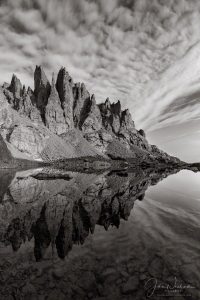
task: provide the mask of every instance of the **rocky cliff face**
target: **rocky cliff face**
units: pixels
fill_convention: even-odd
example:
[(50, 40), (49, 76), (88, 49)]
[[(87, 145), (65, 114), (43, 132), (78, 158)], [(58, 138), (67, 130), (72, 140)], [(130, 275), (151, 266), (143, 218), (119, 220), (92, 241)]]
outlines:
[(52, 78), (52, 82), (50, 94), (45, 110), (45, 125), (53, 132), (59, 135), (64, 133), (67, 132), (68, 127), (65, 121), (64, 111), (63, 111), (57, 90), (56, 89), (54, 77)]
[[(0, 88), (0, 133), (6, 142), (14, 158), (23, 158), (28, 159), (50, 161), (60, 159), (68, 158), (72, 158), (80, 156), (86, 156), (91, 154), (91, 145), (88, 145), (87, 149), (80, 150), (80, 145), (73, 144), (71, 139), (73, 138), (70, 134), (66, 140), (65, 140), (60, 137), (47, 128), (42, 121), (41, 117), (32, 119), (26, 115), (21, 113), (13, 108), (7, 101), (6, 97)], [(93, 155), (98, 155), (98, 152), (92, 147)], [(35, 107), (36, 111), (38, 109)]]
[[(34, 90), (24, 88), (19, 80), (14, 74), (10, 85), (5, 83), (2, 88), (4, 96), (0, 93), (1, 101), (6, 109), (3, 114), (0, 131), (5, 139), (19, 150), (35, 158), (44, 159), (48, 159), (44, 154), (44, 148), (51, 148), (51, 159), (56, 159), (65, 157), (90, 156), (102, 155), (113, 158), (134, 158), (141, 161), (148, 160), (152, 161), (157, 159), (165, 161), (175, 161), (175, 159), (151, 145), (146, 140), (144, 131), (136, 129), (130, 113), (128, 109), (122, 110), (120, 101), (112, 104), (108, 98), (101, 104), (97, 104), (94, 95), (90, 95), (83, 83), (74, 83), (68, 72), (65, 68), (61, 68), (55, 81), (54, 76), (50, 85), (42, 67), (36, 66), (34, 77)], [(15, 114), (14, 119), (21, 118), (17, 123), (5, 118), (6, 113), (9, 116)], [(78, 152), (74, 149), (72, 136), (76, 136), (78, 148)], [(60, 153), (54, 157), (53, 151)], [(64, 151), (65, 146), (70, 151)], [(51, 138), (51, 143), (49, 143), (49, 135)]]
[(60, 99), (64, 114), (66, 124), (68, 128), (69, 129), (74, 127), (73, 120), (73, 106), (74, 102), (73, 91), (73, 83), (72, 79), (69, 75), (65, 68), (61, 68), (61, 69), (58, 74), (56, 85)]
[(43, 121), (45, 121), (45, 108), (47, 104), (50, 92), (50, 84), (41, 66), (36, 66), (36, 67), (34, 75), (34, 88), (35, 86), (34, 92), (35, 100), (37, 107), (39, 110)]

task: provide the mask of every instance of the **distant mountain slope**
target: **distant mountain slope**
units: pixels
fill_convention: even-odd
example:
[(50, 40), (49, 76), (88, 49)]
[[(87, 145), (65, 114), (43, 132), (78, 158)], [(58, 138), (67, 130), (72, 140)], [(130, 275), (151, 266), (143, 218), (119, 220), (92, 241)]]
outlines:
[(13, 154), (19, 156), (19, 152), (35, 160), (39, 160), (50, 161), (58, 159), (91, 156), (100, 156), (115, 158), (134, 158), (138, 161), (151, 160), (178, 161), (147, 142), (144, 131), (136, 129), (130, 113), (128, 109), (122, 111), (120, 101), (113, 103), (107, 98), (104, 103), (96, 105), (95, 95), (90, 95), (83, 83), (74, 83), (72, 79), (64, 67), (59, 70), (56, 81), (53, 74), (51, 85), (48, 80), (41, 66), (36, 66), (34, 77), (34, 92), (29, 86), (27, 90), (14, 74), (10, 84), (5, 83), (0, 90), (0, 132), (8, 144)]

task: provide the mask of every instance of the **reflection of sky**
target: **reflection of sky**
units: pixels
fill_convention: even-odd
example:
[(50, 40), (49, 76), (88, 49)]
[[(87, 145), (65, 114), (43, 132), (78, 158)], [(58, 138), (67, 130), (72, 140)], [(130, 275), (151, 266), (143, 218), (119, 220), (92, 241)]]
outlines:
[(154, 131), (148, 132), (147, 137), (150, 143), (158, 145), (161, 149), (166, 151), (170, 154), (174, 155), (185, 161), (189, 162), (193, 162), (200, 161), (200, 120), (192, 120), (194, 121), (189, 121), (181, 124), (168, 126), (168, 127), (161, 128)]
[(195, 215), (200, 213), (200, 173), (194, 173), (191, 171), (184, 170), (168, 177), (159, 183), (155, 186), (151, 186), (146, 193), (146, 197), (152, 199), (170, 207), (174, 207), (177, 209), (193, 212)]

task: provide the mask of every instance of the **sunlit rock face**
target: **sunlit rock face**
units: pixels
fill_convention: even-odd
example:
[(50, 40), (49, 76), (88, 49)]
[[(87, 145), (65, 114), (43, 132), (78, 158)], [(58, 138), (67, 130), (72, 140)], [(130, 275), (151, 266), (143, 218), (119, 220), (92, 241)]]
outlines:
[[(107, 98), (104, 103), (96, 105), (95, 95), (90, 95), (84, 83), (75, 83), (65, 68), (61, 68), (55, 81), (54, 76), (51, 85), (41, 66), (36, 66), (34, 77), (34, 92), (29, 88), (22, 87), (20, 80), (13, 74), (11, 84), (3, 84), (1, 96), (0, 100), (5, 108), (3, 112), (1, 111), (2, 117), (0, 133), (18, 150), (29, 155), (34, 159), (52, 160), (82, 156), (92, 156), (103, 155), (114, 159), (125, 158), (137, 158), (137, 161), (149, 160), (155, 160), (162, 157), (163, 161), (170, 161), (175, 162), (175, 160), (166, 154), (151, 146), (146, 139), (144, 131), (136, 129), (130, 113), (128, 109), (122, 110), (120, 101), (113, 103)], [(72, 130), (79, 141), (75, 144), (72, 137)]]
[(19, 101), (21, 97), (23, 92), (22, 87), (22, 85), (19, 79), (14, 75), (13, 75), (10, 86), (9, 87), (10, 92), (14, 94), (12, 95), (16, 98), (14, 99), (19, 99)]
[(95, 96), (93, 94), (88, 104), (88, 108), (86, 112), (86, 116), (84, 122), (83, 120), (81, 128), (84, 133), (92, 132), (96, 131), (101, 130), (102, 126), (102, 121), (101, 114), (99, 108), (96, 104)]
[(16, 76), (17, 75), (13, 75), (10, 85), (4, 83), (3, 87), (2, 88), (7, 100), (13, 109), (14, 109), (19, 112), (20, 115), (25, 116), (30, 118), (33, 122), (42, 124), (42, 121), (41, 114), (36, 105), (35, 97), (34, 93), (29, 86), (27, 90), (26, 89), (24, 85), (22, 88), (22, 85), (20, 81)]
[(36, 124), (38, 124), (43, 125), (41, 113), (37, 107), (35, 100), (35, 97), (33, 92), (29, 87), (27, 91), (25, 89), (22, 98), (22, 104), (19, 110), (19, 112), (23, 117), (23, 115), (28, 117)]
[(38, 160), (46, 160), (46, 161), (69, 157), (76, 157), (76, 152), (74, 148), (71, 143), (67, 142), (60, 138), (52, 132), (43, 124), (39, 124), (31, 121), (30, 118), (23, 116), (10, 106), (10, 105), (6, 100), (5, 96), (0, 89), (0, 102), (1, 106), (0, 113), (0, 132), (2, 136), (7, 143), (12, 146), (12, 154), (14, 158), (18, 150), (26, 158)]
[(68, 128), (68, 127), (65, 121), (64, 112), (61, 106), (61, 101), (60, 101), (58, 93), (56, 89), (54, 76), (53, 74), (51, 89), (50, 95), (48, 99), (48, 102), (45, 109), (45, 125), (54, 133), (59, 135), (66, 132)]
[[(144, 171), (139, 169), (132, 173), (128, 173), (124, 171), (113, 172), (101, 174), (83, 174), (72, 172), (65, 172), (66, 177), (63, 172), (45, 169), (42, 172), (47, 175), (43, 178), (36, 175), (41, 174), (41, 170), (37, 170), (33, 171), (28, 174), (22, 172), (16, 174), (12, 181), (9, 175), (1, 194), (0, 217), (0, 241), (11, 245), (14, 251), (17, 251), (25, 241), (33, 239), (34, 243), (34, 248), (33, 250), (36, 260), (44, 259), (48, 248), (56, 249), (58, 257), (62, 259), (70, 252), (74, 244), (83, 244), (89, 234), (94, 232), (96, 224), (103, 226), (107, 231), (110, 226), (120, 227), (120, 219), (127, 220), (136, 200), (143, 200), (146, 189), (151, 185), (155, 184), (163, 178), (170, 174), (170, 171), (161, 174), (150, 171)], [(52, 174), (56, 172), (63, 179), (56, 178), (52, 180)]]

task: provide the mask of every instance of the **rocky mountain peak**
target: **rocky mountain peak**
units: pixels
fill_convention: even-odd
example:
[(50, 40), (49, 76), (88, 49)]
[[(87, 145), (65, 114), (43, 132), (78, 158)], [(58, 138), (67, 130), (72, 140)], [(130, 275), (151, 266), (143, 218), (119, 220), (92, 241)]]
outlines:
[(23, 86), (22, 91), (22, 95), (23, 97), (26, 93), (27, 94), (26, 88), (24, 84)]
[(48, 99), (48, 102), (45, 109), (45, 125), (54, 133), (59, 135), (64, 133), (66, 132), (68, 128), (65, 121), (64, 112), (61, 106), (61, 102), (56, 88), (55, 83), (54, 72), (52, 75), (52, 83), (51, 88), (50, 95)]
[(61, 68), (58, 73), (57, 81), (56, 83), (57, 89), (59, 89), (59, 85), (60, 85), (64, 82), (69, 82), (70, 85), (73, 86), (73, 81), (72, 79), (65, 67), (61, 67)]
[(73, 92), (73, 81), (66, 69), (62, 67), (59, 71), (56, 83), (56, 86), (59, 96), (64, 112), (65, 122), (67, 125), (69, 129), (74, 127), (73, 118), (74, 97)]
[(13, 74), (10, 86), (9, 85), (9, 90), (13, 93), (14, 97), (19, 98), (22, 96), (22, 85), (20, 81), (15, 74)]
[[(50, 92), (50, 84), (44, 71), (42, 67), (40, 66), (36, 66), (34, 74), (34, 93), (36, 97), (40, 98), (47, 98)], [(40, 106), (43, 104), (39, 102), (42, 100), (42, 99), (39, 99), (38, 101), (38, 105)], [(47, 99), (43, 99), (46, 102)], [(41, 97), (42, 96), (44, 97)]]
[[(34, 77), (34, 92), (29, 86), (27, 90), (23, 85), (23, 88), (20, 81), (14, 74), (10, 85), (4, 84), (2, 88), (2, 92), (5, 96), (3, 100), (9, 103), (8, 109), (16, 110), (20, 118), (26, 117), (26, 121), (20, 127), (15, 114), (16, 124), (9, 125), (5, 114), (0, 116), (0, 120), (6, 133), (9, 137), (9, 142), (16, 146), (19, 151), (25, 150), (30, 156), (35, 150), (34, 157), (45, 159), (52, 157), (60, 158), (58, 154), (53, 153), (69, 152), (71, 157), (76, 153), (86, 153), (84, 147), (84, 141), (90, 145), (93, 150), (89, 153), (101, 153), (113, 157), (136, 157), (138, 152), (142, 156), (155, 156), (161, 158), (165, 155), (160, 150), (149, 145), (147, 141), (143, 130), (136, 131), (129, 109), (122, 110), (120, 101), (111, 103), (108, 97), (103, 104), (96, 104), (95, 94), (90, 95), (84, 83), (74, 83), (71, 77), (64, 67), (59, 70), (56, 81), (53, 73), (51, 84), (50, 84), (44, 71), (41, 66), (36, 66)], [(77, 152), (73, 150), (74, 140), (72, 142), (73, 132), (77, 132), (76, 136), (78, 148)], [(47, 141), (50, 136), (52, 136), (52, 141), (50, 145)], [(27, 121), (27, 116), (32, 127), (26, 125)], [(69, 142), (66, 147), (65, 141)], [(0, 128), (0, 133), (4, 131)], [(43, 152), (44, 144), (46, 148)], [(166, 155), (166, 160), (170, 157)], [(10, 114), (14, 113), (11, 110)]]
[(96, 104), (95, 95), (93, 94), (88, 100), (88, 105), (86, 108), (85, 114), (85, 118), (81, 127), (81, 130), (85, 133), (94, 132), (100, 130), (102, 127), (102, 118), (101, 113), (99, 108)]
[(111, 104), (110, 100), (109, 99), (108, 97), (105, 102), (105, 108), (110, 110)]
[(95, 96), (96, 95), (92, 94), (91, 99), (91, 106), (92, 106), (96, 105), (96, 101)]
[(135, 129), (135, 125), (132, 119), (132, 117), (129, 111), (129, 109), (124, 109), (126, 110), (122, 111), (121, 118), (121, 126), (122, 128), (127, 130), (131, 130)]
[(74, 126), (79, 128), (80, 129), (88, 113), (90, 105), (90, 95), (86, 88), (85, 84), (83, 83), (75, 83), (74, 88), (73, 86), (74, 105), (74, 110), (73, 114), (74, 120)]
[(103, 125), (105, 128), (107, 130), (116, 134), (118, 134), (120, 129), (121, 123), (121, 105), (120, 101), (111, 104), (109, 98), (107, 98), (105, 102), (105, 103), (100, 104), (99, 107), (101, 112)]
[(47, 104), (49, 95), (50, 95), (50, 84), (42, 67), (37, 65), (34, 74), (34, 92), (36, 103), (36, 105), (39, 110), (41, 114), (42, 119), (44, 120), (45, 110), (45, 108)]
[(111, 109), (113, 113), (114, 114), (120, 116), (121, 114), (121, 104), (119, 99), (116, 103), (112, 103), (111, 105)]
[(49, 82), (45, 73), (42, 67), (43, 66), (36, 66), (34, 74), (34, 81), (35, 91), (37, 94), (37, 90), (42, 86), (47, 87), (45, 86), (49, 85)]

